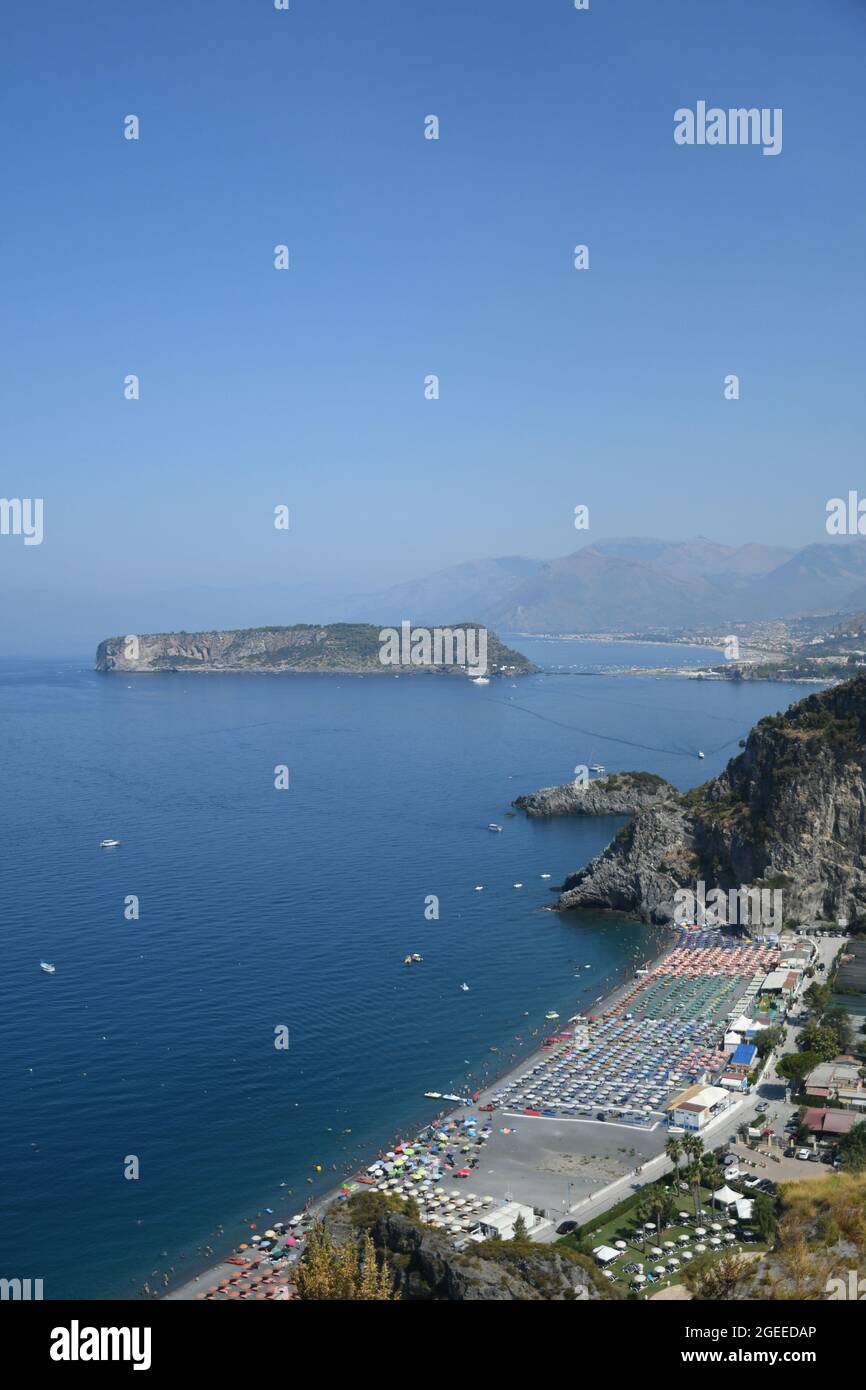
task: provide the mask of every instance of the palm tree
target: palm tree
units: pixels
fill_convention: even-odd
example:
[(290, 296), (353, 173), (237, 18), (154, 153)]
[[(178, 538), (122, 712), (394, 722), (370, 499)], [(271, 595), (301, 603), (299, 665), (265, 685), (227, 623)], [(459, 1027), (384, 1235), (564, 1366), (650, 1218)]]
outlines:
[(723, 1173), (715, 1154), (709, 1153), (702, 1157), (700, 1166), (702, 1175), (705, 1185), (714, 1191), (724, 1184)]
[(698, 1136), (687, 1136), (683, 1141), (684, 1150), (690, 1160), (690, 1164), (687, 1175), (691, 1185), (695, 1206), (695, 1212), (696, 1218), (700, 1209), (700, 1199), (701, 1177), (700, 1160), (705, 1148), (703, 1142)]
[(680, 1180), (679, 1163), (684, 1151), (683, 1145), (677, 1137), (671, 1136), (667, 1141), (665, 1148), (665, 1153), (672, 1163), (674, 1167), (675, 1175), (675, 1180), (678, 1186)]
[(646, 1247), (647, 1241), (646, 1224), (653, 1219), (654, 1211), (653, 1206), (646, 1197), (638, 1206), (635, 1212), (636, 1219), (639, 1223), (642, 1242), (643, 1254), (646, 1255)]

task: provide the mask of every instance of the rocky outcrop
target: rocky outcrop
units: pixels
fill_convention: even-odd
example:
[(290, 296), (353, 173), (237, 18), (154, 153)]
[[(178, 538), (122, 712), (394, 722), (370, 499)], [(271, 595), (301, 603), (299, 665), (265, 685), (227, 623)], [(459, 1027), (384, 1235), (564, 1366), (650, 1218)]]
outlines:
[(519, 796), (512, 804), (531, 817), (578, 815), (634, 814), (641, 809), (666, 802), (677, 794), (672, 785), (654, 774), (639, 772), (625, 772), (541, 789), (534, 793)]
[(383, 630), (371, 624), (297, 625), (236, 630), (127, 635), (103, 640), (97, 649), (96, 670), (102, 672), (145, 673), (161, 672), (204, 673), (241, 672), (392, 675), (454, 675), (473, 678), (481, 674), (515, 676), (538, 670), (524, 655), (505, 646), (492, 631), (462, 621), (445, 628), (413, 629), (431, 634), (429, 655), (419, 646), (413, 647), (420, 659), (416, 663), (409, 634), (397, 644), (397, 660), (381, 635)]
[(609, 908), (625, 911), (651, 922), (671, 921), (677, 889), (695, 890), (701, 880), (711, 889), (763, 888), (781, 891), (784, 921), (834, 920), (841, 915), (851, 918), (866, 911), (866, 675), (799, 701), (783, 715), (764, 718), (750, 733), (743, 752), (729, 763), (721, 775), (687, 794), (674, 794), (641, 809), (599, 856), (564, 881), (559, 908)]
[(451, 1239), (384, 1204), (371, 1221), (357, 1225), (346, 1205), (333, 1205), (326, 1214), (327, 1225), (334, 1241), (357, 1240), (368, 1229), (377, 1250), (387, 1258), (400, 1298), (409, 1301), (510, 1301), (514, 1300), (595, 1301), (611, 1297), (611, 1292), (589, 1259), (555, 1246), (524, 1243), (498, 1242), (493, 1246), (472, 1246), (458, 1253)]

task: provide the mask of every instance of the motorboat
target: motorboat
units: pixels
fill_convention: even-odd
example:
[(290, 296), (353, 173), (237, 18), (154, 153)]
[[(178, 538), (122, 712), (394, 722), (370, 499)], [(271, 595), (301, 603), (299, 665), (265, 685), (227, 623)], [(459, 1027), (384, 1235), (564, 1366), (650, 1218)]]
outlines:
[(45, 973), (50, 974), (54, 974), (56, 968), (54, 964), (42, 961), (40, 963), (40, 969)]
[(469, 987), (467, 983), (463, 982), (460, 986), (461, 991), (465, 992), (469, 992)]
[(502, 826), (496, 823), (490, 822), (487, 826), (488, 831), (496, 833), (502, 833)]
[(116, 839), (105, 839), (100, 842), (100, 848), (110, 848), (117, 847), (122, 843)]

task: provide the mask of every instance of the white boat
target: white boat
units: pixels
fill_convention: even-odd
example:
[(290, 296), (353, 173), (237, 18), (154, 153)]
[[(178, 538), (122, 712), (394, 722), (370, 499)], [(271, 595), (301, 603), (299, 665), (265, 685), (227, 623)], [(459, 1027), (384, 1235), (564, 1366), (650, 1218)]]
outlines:
[(503, 828), (499, 824), (491, 822), (487, 826), (488, 831), (499, 833), (501, 833)]
[(461, 991), (465, 992), (469, 992), (469, 986), (464, 981), (460, 987)]
[(41, 960), (40, 965), (40, 969), (47, 974), (51, 974), (55, 973), (55, 966), (52, 964)]
[(544, 879), (548, 879), (551, 877), (550, 873), (542, 873), (541, 876)]
[(442, 1093), (434, 1091), (428, 1091), (424, 1093), (425, 1097), (438, 1099), (442, 1098)]
[(119, 846), (121, 842), (115, 839), (105, 839), (100, 842), (100, 848), (111, 848)]
[(603, 775), (606, 773), (606, 769), (604, 765), (596, 764), (591, 764), (589, 767), (589, 771), (594, 772), (599, 775)]
[(483, 685), (487, 685), (490, 683), (489, 678), (480, 676), (472, 679), (472, 683)]
[(519, 889), (523, 887), (523, 883), (521, 882), (517, 882), (513, 884), (514, 889)]
[(698, 758), (700, 759), (704, 759), (705, 755), (703, 751), (699, 750), (698, 753)]

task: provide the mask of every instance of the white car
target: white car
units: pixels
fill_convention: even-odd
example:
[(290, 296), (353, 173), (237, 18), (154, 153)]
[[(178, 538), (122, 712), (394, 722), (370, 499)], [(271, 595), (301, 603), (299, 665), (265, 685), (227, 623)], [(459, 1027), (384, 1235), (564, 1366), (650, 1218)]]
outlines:
[(810, 1150), (803, 1148), (796, 1151), (796, 1159), (806, 1161), (810, 1158)]
[(735, 1180), (740, 1177), (740, 1170), (735, 1164), (724, 1168), (724, 1177), (726, 1181)]

